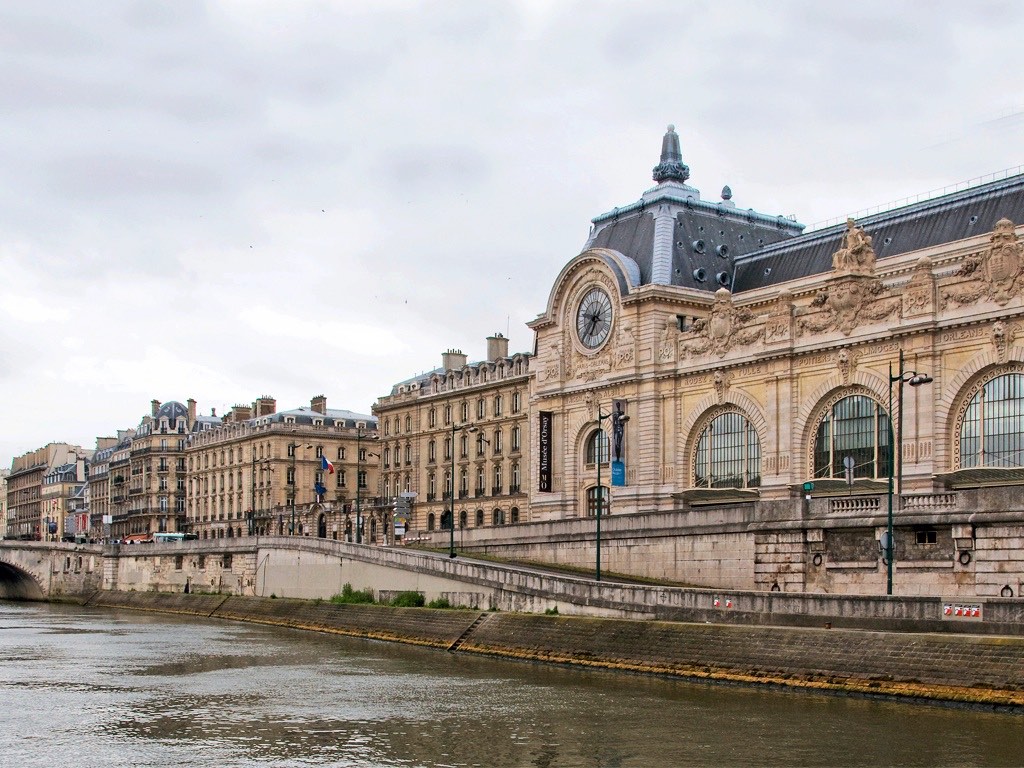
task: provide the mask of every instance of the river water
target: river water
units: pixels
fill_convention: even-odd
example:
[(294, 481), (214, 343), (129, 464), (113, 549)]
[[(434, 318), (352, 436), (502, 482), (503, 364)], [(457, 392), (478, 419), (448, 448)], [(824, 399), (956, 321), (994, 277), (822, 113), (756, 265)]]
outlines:
[(0, 602), (0, 766), (166, 767), (299, 766), (457, 766), (565, 768), (768, 765), (855, 766), (1024, 765), (1024, 716), (744, 687), (693, 684), (681, 681), (502, 661), (315, 633), (233, 623), (55, 605)]

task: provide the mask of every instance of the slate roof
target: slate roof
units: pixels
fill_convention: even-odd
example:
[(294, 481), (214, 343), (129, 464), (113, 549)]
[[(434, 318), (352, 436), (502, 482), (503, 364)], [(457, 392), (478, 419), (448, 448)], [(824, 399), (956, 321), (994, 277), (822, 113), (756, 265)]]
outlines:
[[(871, 238), (876, 257), (880, 259), (991, 232), (999, 219), (1008, 218), (1016, 224), (1024, 222), (1024, 173), (859, 219), (857, 223)], [(751, 290), (832, 270), (832, 255), (840, 249), (846, 228), (843, 223), (754, 251), (743, 252), (735, 260), (734, 293)]]
[(250, 423), (257, 421), (275, 423), (284, 423), (288, 417), (293, 419), (296, 424), (312, 425), (315, 419), (322, 419), (325, 426), (333, 426), (340, 425), (350, 428), (356, 428), (358, 423), (364, 423), (367, 429), (377, 429), (377, 420), (375, 416), (356, 413), (348, 410), (336, 409), (326, 409), (326, 413), (320, 413), (307, 406), (287, 411), (280, 411), (273, 414), (252, 419)]
[[(784, 216), (766, 215), (750, 209), (739, 209), (732, 200), (732, 190), (727, 186), (723, 188), (721, 201), (712, 202), (701, 199), (700, 191), (685, 183), (689, 176), (689, 169), (681, 160), (677, 136), (672, 125), (663, 138), (661, 161), (652, 174), (659, 184), (645, 192), (639, 201), (598, 216), (592, 220), (593, 228), (585, 248), (608, 248), (619, 252), (636, 264), (640, 285), (657, 284), (673, 285), (710, 291), (732, 286), (735, 255), (762, 246), (792, 239), (803, 231), (804, 226)], [(671, 226), (657, 227), (656, 216), (671, 215)]]

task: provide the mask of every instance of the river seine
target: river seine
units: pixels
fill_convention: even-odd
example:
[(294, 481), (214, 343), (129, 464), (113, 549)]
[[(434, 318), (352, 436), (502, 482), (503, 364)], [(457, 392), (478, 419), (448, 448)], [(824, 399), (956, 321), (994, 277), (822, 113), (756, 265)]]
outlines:
[(0, 603), (0, 766), (164, 767), (303, 766), (456, 766), (569, 768), (691, 766), (857, 766), (1024, 765), (1024, 718), (1018, 715), (749, 688), (693, 684), (682, 681), (500, 661), (321, 634), (242, 624), (44, 604)]

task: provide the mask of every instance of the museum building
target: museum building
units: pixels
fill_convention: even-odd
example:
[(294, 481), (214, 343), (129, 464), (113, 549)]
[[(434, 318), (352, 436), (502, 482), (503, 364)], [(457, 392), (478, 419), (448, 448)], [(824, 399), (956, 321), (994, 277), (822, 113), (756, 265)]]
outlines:
[[(544, 313), (529, 324), (536, 336), (528, 374), (528, 458), (519, 467), (525, 490), (518, 521), (568, 521), (563, 536), (549, 524), (542, 538), (527, 528), (472, 533), (462, 545), (493, 550), (504, 542), (510, 555), (585, 565), (593, 560), (595, 544), (579, 545), (589, 517), (609, 514), (605, 559), (610, 570), (739, 588), (876, 593), (888, 587), (899, 593), (1019, 595), (1024, 575), (1024, 458), (1024, 259), (1019, 222), (1024, 221), (1024, 175), (1010, 175), (804, 234), (804, 227), (789, 218), (739, 208), (727, 186), (718, 201), (705, 200), (690, 181), (675, 131), (669, 126), (651, 187), (636, 201), (595, 218), (585, 247), (556, 275)], [(459, 365), (413, 382), (419, 402), (443, 396), (445, 384), (466, 374)], [(382, 397), (376, 412), (383, 416), (394, 401)]]

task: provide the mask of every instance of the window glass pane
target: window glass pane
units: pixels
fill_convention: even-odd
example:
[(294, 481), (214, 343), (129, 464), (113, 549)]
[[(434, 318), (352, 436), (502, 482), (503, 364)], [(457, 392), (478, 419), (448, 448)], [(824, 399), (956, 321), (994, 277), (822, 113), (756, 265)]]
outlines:
[(854, 477), (875, 478), (888, 476), (891, 453), (888, 418), (884, 410), (870, 398), (856, 394), (838, 401), (824, 417), (817, 430), (814, 448), (814, 477), (829, 478), (845, 478), (845, 457), (852, 457), (854, 461)]
[(760, 484), (760, 448), (756, 432), (741, 413), (731, 412), (716, 416), (700, 435), (696, 446), (694, 482), (697, 487), (730, 488), (754, 487)]
[(1024, 404), (1021, 397), (1024, 392), (1024, 374), (1006, 374), (989, 381), (972, 399), (967, 408), (960, 427), (961, 468), (982, 467), (1013, 467), (1024, 466), (1024, 427), (1021, 420), (1024, 415)]

